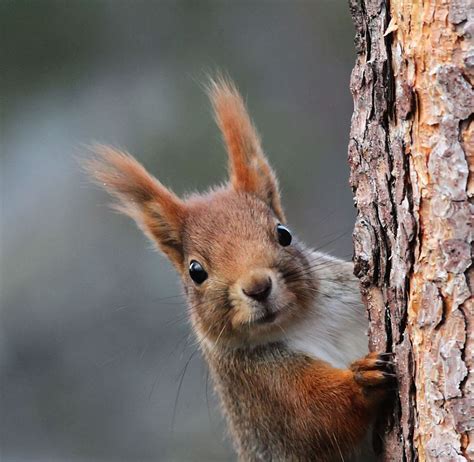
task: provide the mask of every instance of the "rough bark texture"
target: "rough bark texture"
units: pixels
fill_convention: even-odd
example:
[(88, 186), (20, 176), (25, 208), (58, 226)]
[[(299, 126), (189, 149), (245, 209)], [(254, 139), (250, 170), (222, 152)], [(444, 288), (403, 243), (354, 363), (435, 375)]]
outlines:
[(474, 461), (474, 425), (473, 316), (471, 255), (474, 182), (472, 172), (474, 163), (473, 92), (474, 64), (474, 5), (470, 0), (349, 0), (356, 30), (357, 61), (351, 79), (354, 107), (349, 148), (351, 179), (358, 215), (354, 232), (355, 266), (368, 306), (370, 345), (373, 350), (395, 351), (396, 370), (399, 380), (399, 389), (388, 419), (379, 429), (384, 436), (383, 461)]

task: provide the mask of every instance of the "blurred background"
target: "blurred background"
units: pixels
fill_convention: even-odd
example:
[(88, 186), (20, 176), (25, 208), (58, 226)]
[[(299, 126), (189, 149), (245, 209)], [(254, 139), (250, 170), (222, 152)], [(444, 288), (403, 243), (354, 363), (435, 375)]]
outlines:
[(108, 198), (85, 179), (75, 159), (84, 144), (98, 141), (126, 148), (177, 193), (205, 188), (224, 179), (226, 168), (225, 152), (201, 84), (207, 74), (223, 69), (237, 82), (263, 138), (264, 147), (279, 176), (290, 226), (310, 245), (349, 259), (354, 217), (346, 156), (352, 102), (348, 85), (354, 58), (352, 25), (346, 0), (278, 1), (45, 1), (1, 0), (0, 5), (1, 45), (1, 179), (0, 458), (2, 462), (103, 461), (221, 461), (234, 459), (207, 375), (186, 319), (180, 286), (170, 264), (152, 248), (131, 221), (108, 210)]

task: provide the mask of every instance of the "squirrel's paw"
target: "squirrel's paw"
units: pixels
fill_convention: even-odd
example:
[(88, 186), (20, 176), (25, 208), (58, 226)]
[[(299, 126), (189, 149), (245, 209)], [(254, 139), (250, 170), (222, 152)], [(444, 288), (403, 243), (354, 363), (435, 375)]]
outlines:
[(358, 385), (367, 390), (376, 387), (385, 387), (395, 381), (396, 377), (393, 371), (393, 362), (391, 361), (392, 355), (391, 353), (377, 353), (373, 352), (363, 358), (352, 363), (350, 367), (354, 375), (354, 379)]

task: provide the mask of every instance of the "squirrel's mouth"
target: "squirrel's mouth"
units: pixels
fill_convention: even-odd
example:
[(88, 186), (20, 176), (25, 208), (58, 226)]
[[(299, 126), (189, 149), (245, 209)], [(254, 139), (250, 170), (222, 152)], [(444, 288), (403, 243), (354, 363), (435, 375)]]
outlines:
[(275, 312), (268, 312), (254, 321), (257, 324), (264, 324), (271, 323), (276, 319), (277, 315), (277, 313)]

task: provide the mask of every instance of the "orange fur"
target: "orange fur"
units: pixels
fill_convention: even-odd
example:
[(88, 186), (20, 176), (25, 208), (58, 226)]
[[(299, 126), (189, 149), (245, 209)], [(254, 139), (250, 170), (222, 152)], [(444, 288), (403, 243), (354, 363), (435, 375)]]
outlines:
[(180, 235), (186, 212), (185, 203), (146, 171), (144, 167), (128, 154), (107, 146), (97, 145), (90, 148), (94, 155), (84, 162), (85, 169), (94, 180), (119, 201), (113, 207), (131, 217), (151, 240), (157, 244), (176, 266), (181, 266), (183, 262), (182, 244)]
[(376, 361), (377, 355), (372, 354), (354, 364), (353, 370), (335, 369), (325, 362), (289, 352), (280, 345), (269, 348), (261, 347), (249, 353), (238, 351), (222, 353), (207, 350), (206, 354), (220, 395), (224, 404), (241, 460), (245, 461), (270, 460), (305, 462), (316, 461), (321, 462), (340, 461), (354, 453), (366, 433), (379, 405), (385, 396), (384, 390), (388, 380), (380, 371)]
[(216, 120), (222, 132), (229, 154), (229, 166), (231, 182), (236, 190), (252, 193), (258, 196), (271, 207), (278, 218), (283, 223), (285, 219), (279, 196), (277, 179), (262, 150), (260, 138), (248, 114), (241, 96), (232, 82), (220, 76), (217, 80), (210, 80), (209, 93), (215, 113)]

